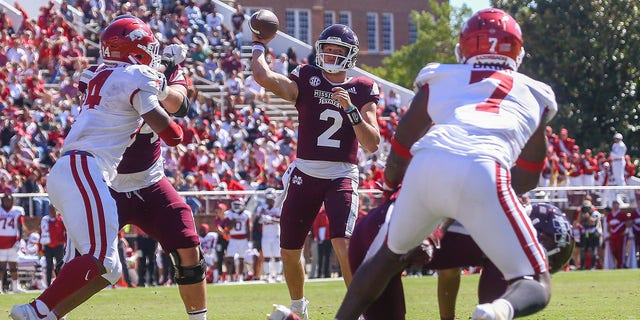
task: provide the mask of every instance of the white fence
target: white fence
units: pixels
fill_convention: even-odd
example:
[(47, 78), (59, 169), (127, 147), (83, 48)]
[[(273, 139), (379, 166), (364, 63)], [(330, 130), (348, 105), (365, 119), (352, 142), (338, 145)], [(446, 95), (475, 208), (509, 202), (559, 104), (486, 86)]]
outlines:
[[(592, 204), (599, 208), (603, 208), (610, 205), (613, 200), (620, 202), (622, 208), (636, 208), (636, 199), (640, 199), (640, 186), (599, 186), (597, 187), (540, 187), (528, 192), (532, 202), (549, 202), (565, 210), (571, 210), (578, 209), (587, 196), (591, 197)], [(183, 196), (196, 196), (201, 202), (203, 207), (202, 214), (213, 214), (216, 206), (220, 202), (229, 204), (233, 199), (241, 198), (247, 201), (247, 208), (251, 210), (256, 208), (264, 200), (264, 190), (248, 190), (244, 191), (204, 191), (178, 192)], [(367, 211), (381, 203), (381, 191), (375, 189), (359, 190), (362, 208)], [(17, 206), (21, 203), (20, 199), (38, 197), (47, 197), (46, 193), (13, 193)], [(31, 216), (34, 214), (33, 201), (29, 201), (25, 209), (26, 213)]]

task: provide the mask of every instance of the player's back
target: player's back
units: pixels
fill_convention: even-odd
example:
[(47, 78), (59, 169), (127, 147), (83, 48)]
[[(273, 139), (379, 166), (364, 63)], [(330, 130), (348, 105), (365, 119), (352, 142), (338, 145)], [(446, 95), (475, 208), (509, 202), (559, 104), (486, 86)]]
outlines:
[(549, 86), (512, 70), (489, 66), (428, 64), (420, 73), (416, 79), (416, 86), (428, 85), (428, 112), (435, 124), (424, 137), (413, 146), (414, 150), (425, 148), (444, 149), (456, 154), (486, 156), (494, 159), (509, 167), (541, 122), (552, 117), (557, 111), (554, 93)]
[(139, 91), (147, 91), (157, 95), (157, 88), (158, 74), (146, 65), (124, 65), (110, 66), (102, 65), (88, 82), (86, 95), (81, 110), (65, 140), (62, 152), (73, 150), (80, 150), (89, 152), (96, 158), (106, 178), (110, 181), (115, 174), (115, 170), (125, 149), (132, 141), (143, 122), (140, 115), (149, 112), (157, 105), (153, 103), (142, 103), (138, 106), (134, 106), (133, 100)]

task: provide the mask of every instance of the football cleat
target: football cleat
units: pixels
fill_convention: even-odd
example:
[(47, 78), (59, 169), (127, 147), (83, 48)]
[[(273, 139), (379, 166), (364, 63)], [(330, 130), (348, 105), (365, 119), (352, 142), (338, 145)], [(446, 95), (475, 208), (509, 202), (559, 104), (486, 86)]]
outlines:
[(498, 299), (492, 303), (487, 303), (478, 305), (475, 310), (471, 318), (473, 320), (513, 320), (513, 310), (510, 304), (506, 300), (502, 299)]
[(300, 320), (300, 317), (288, 308), (286, 306), (274, 304), (273, 306), (273, 310), (270, 315), (269, 313), (267, 316), (267, 320)]
[(298, 315), (300, 319), (304, 320), (308, 320), (309, 318), (308, 309), (309, 301), (305, 298), (300, 299), (302, 300), (296, 301), (292, 301), (290, 309)]
[(25, 304), (17, 305), (13, 306), (9, 315), (9, 318), (15, 320), (37, 320), (41, 319), (48, 320), (56, 320), (57, 318), (51, 311), (46, 315), (39, 314), (39, 313), (30, 302), (29, 304)]

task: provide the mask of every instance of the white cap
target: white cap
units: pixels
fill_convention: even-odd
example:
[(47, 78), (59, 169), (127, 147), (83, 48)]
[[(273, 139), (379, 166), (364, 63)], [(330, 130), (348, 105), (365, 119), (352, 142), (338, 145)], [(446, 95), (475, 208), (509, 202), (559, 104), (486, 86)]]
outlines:
[(623, 138), (622, 134), (620, 133), (615, 133), (613, 138), (615, 139), (619, 139), (622, 140)]

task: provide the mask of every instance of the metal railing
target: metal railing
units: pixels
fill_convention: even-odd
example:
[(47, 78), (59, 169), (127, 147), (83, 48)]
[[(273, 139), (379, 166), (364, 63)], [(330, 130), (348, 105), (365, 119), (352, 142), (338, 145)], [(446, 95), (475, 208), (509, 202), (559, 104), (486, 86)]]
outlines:
[[(620, 202), (622, 208), (636, 208), (636, 199), (640, 199), (640, 186), (597, 186), (595, 187), (538, 187), (528, 193), (532, 202), (548, 202), (566, 210), (578, 209), (587, 196), (591, 197), (592, 204), (598, 208), (603, 208), (610, 205), (611, 201), (616, 200)], [(247, 204), (247, 208), (253, 209), (263, 202), (265, 190), (245, 190), (243, 191), (181, 191), (177, 192), (183, 197), (194, 196), (200, 199), (203, 207), (202, 214), (213, 214), (218, 203), (228, 203), (238, 198), (242, 198)], [(382, 191), (375, 189), (359, 190), (362, 209), (369, 210), (382, 202)], [(48, 197), (48, 193), (13, 193), (17, 205), (21, 202), (19, 199), (39, 197)], [(30, 216), (34, 215), (33, 201), (28, 201), (28, 205), (24, 208), (26, 213)], [(278, 194), (283, 190), (276, 190)]]

